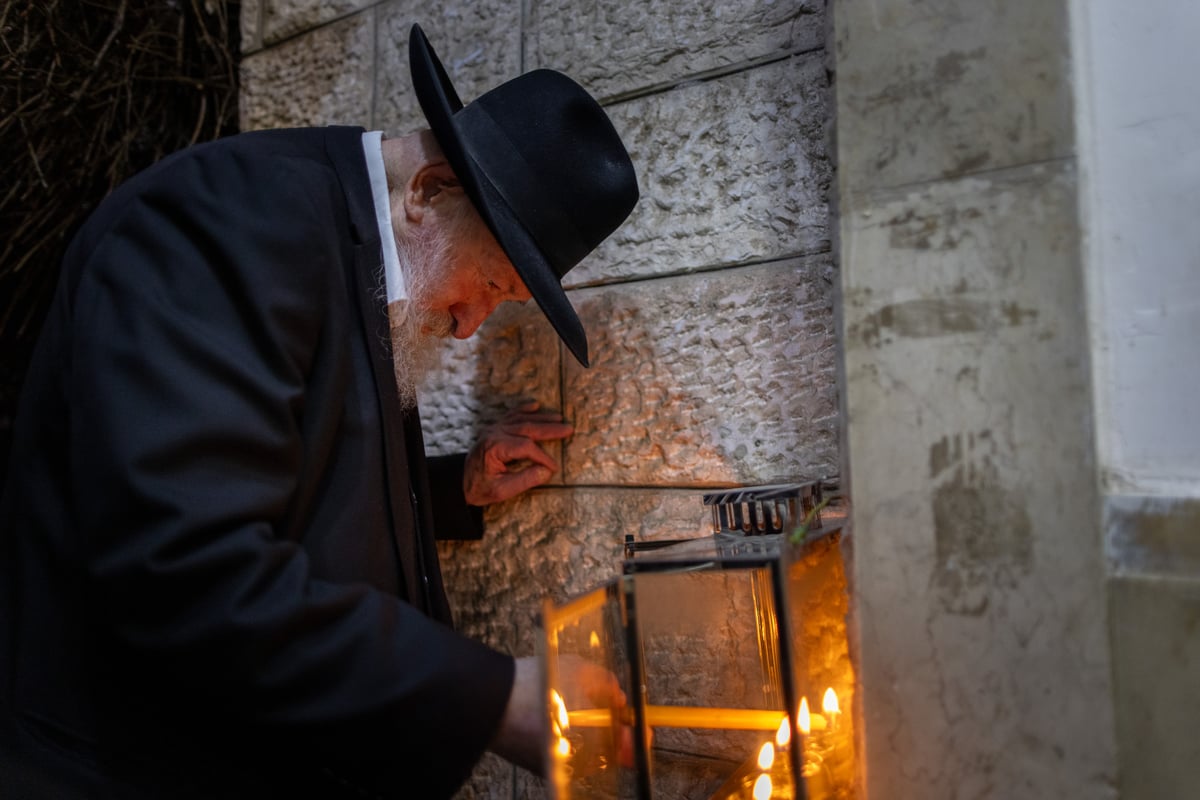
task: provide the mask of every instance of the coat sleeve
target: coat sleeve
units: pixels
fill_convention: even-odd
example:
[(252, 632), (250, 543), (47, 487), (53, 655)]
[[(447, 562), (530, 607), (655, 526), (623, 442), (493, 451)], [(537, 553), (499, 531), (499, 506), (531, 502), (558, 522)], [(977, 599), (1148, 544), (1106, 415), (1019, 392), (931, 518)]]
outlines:
[(431, 487), (435, 537), (439, 540), (479, 540), (483, 538), (483, 513), (482, 508), (468, 504), (463, 491), (463, 477), (466, 454), (454, 454), (442, 456), (430, 457), (427, 461)]
[(149, 683), (173, 698), (190, 697), (187, 713), (223, 716), (230, 727), (242, 726), (309, 747), (342, 764), (384, 758), (399, 772), (435, 770), (447, 789), (466, 775), (496, 729), (511, 689), (513, 660), (452, 632), (399, 600), (365, 585), (329, 583), (313, 578), (303, 549), (277, 534), (290, 505), (301, 465), (306, 373), (327, 321), (323, 298), (344, 289), (343, 248), (331, 231), (340, 206), (335, 182), (285, 160), (224, 157), (211, 150), (175, 161), (132, 196), (104, 234), (94, 236), (74, 293), (75, 323), (69, 377), (73, 493), (89, 579), (105, 629)]

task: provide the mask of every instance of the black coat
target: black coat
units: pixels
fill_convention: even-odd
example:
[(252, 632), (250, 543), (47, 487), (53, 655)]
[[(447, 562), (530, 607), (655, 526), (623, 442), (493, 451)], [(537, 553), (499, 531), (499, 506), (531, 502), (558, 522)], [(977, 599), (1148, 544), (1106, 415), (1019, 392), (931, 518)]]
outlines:
[(479, 525), (461, 500), (461, 465), (426, 465), (417, 417), (398, 413), (380, 281), (381, 250), (358, 128), (248, 133), (174, 154), (117, 189), (93, 214), (72, 243), (23, 394), (0, 521), (0, 786), (36, 797), (315, 797), (381, 795), (422, 799), (449, 796), (464, 779), (498, 725), (512, 682), (513, 660), (452, 632), (433, 540), (434, 527)]

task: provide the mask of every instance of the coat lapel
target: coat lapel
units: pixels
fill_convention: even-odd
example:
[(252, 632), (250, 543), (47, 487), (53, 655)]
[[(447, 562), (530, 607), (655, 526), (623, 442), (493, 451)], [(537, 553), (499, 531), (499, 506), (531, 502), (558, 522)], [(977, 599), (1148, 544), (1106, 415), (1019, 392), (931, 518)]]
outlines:
[[(356, 243), (353, 277), (379, 405), (384, 439), (385, 465), (393, 537), (407, 601), (427, 613), (436, 613), (438, 606), (430, 597), (429, 574), (436, 571), (436, 564), (426, 563), (437, 556), (426, 543), (428, 536), (422, 535), (414, 472), (420, 472), (423, 455), (416, 414), (402, 412), (395, 383), (386, 305), (378, 296), (377, 284), (382, 262), (381, 245), (361, 142), (362, 128), (328, 128), (327, 149), (339, 175), (346, 198)], [(409, 442), (415, 422), (417, 439)]]

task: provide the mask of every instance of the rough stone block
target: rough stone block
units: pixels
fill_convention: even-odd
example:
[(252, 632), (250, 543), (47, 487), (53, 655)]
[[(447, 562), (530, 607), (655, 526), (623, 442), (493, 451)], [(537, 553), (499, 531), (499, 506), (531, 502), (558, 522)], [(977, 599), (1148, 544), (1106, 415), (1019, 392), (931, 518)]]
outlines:
[(819, 54), (792, 58), (773, 64), (616, 105), (608, 109), (636, 165), (642, 197), (627, 222), (566, 278), (568, 285), (686, 271), (718, 265), (733, 265), (829, 250), (828, 193), (831, 177), (825, 130), (828, 118), (825, 74)]
[(239, 12), (240, 34), (240, 51), (243, 56), (253, 53), (262, 47), (262, 0), (242, 0)]
[(372, 56), (373, 12), (368, 11), (317, 29), (279, 45), (248, 56), (242, 60), (239, 100), (241, 130), (247, 130), (293, 126), (368, 125), (370, 121), (373, 60)]
[[(485, 753), (482, 759), (475, 767), (470, 778), (454, 796), (454, 800), (515, 800), (513, 789), (516, 777), (514, 772), (524, 772), (495, 754)], [(539, 779), (529, 776), (534, 780), (540, 783)]]
[[(439, 364), (423, 383), (420, 393), (422, 422), (427, 452), (434, 454), (466, 452), (482, 427), (494, 422), (525, 400), (537, 400), (545, 409), (562, 410), (559, 368), (561, 349), (555, 332), (536, 305), (531, 302), (525, 305), (503, 304), (469, 340), (448, 340), (442, 344)], [(546, 443), (545, 448), (557, 459), (560, 455), (559, 443)]]
[(439, 545), (444, 578), (459, 631), (513, 655), (533, 655), (537, 619), (543, 598), (551, 597), (560, 602), (594, 588), (619, 574), (625, 534), (633, 534), (638, 540), (689, 538), (707, 534), (708, 509), (703, 506), (700, 491), (674, 490), (548, 488), (535, 490), (485, 510), (486, 538), (477, 542), (444, 542)]
[(421, 127), (427, 127), (413, 91), (409, 65), (408, 44), (411, 25), (418, 22), (429, 38), (462, 100), (466, 102), (520, 73), (520, 9), (518, 3), (500, 0), (464, 1), (439, 3), (435, 15), (427, 3), (404, 0), (380, 6), (377, 43), (376, 106), (373, 125), (393, 135), (400, 135)]
[(1076, 178), (1069, 160), (877, 193), (842, 218), (843, 304), (849, 461), (853, 466), (854, 584), (869, 796), (987, 796), (1000, 786), (1011, 795), (1112, 797), (1115, 779), (1111, 708), (1096, 699), (1111, 696), (1104, 588), (1100, 541), (1081, 266), (1076, 218)]
[(545, 781), (522, 769), (518, 769), (515, 776), (516, 778), (514, 800), (545, 800), (551, 796)]
[(1117, 731), (1121, 754), (1120, 797), (1126, 800), (1148, 800), (1189, 797), (1200, 784), (1200, 738), (1195, 734), (1200, 712), (1200, 586), (1200, 580), (1118, 578), (1110, 583)]
[(833, 4), (837, 55), (837, 128), (839, 176), (843, 196), (867, 187), (888, 187), (1046, 160), (1074, 153), (1070, 71), (1065, 64), (1070, 50), (1066, 3), (1037, 0), (957, 0), (934, 4), (910, 1), (883, 3), (847, 0)]
[(564, 452), (567, 482), (583, 484), (630, 484), (646, 486), (753, 484), (831, 476), (838, 471), (838, 411), (832, 291), (833, 268), (825, 256), (576, 292), (576, 303), (593, 342), (593, 366), (589, 371), (566, 361), (564, 403), (577, 429)]
[(269, 45), (295, 34), (316, 28), (324, 24), (365, 8), (372, 4), (373, 0), (256, 0), (263, 3), (263, 24), (262, 33), (265, 44)]
[(819, 0), (776, 2), (769, 0), (726, 0), (697, 7), (675, 2), (628, 3), (617, 0), (586, 2), (579, 0), (532, 0), (525, 41), (530, 67), (548, 67), (566, 72), (602, 98), (665, 84), (775, 55), (813, 49), (822, 46), (824, 35), (824, 3)]

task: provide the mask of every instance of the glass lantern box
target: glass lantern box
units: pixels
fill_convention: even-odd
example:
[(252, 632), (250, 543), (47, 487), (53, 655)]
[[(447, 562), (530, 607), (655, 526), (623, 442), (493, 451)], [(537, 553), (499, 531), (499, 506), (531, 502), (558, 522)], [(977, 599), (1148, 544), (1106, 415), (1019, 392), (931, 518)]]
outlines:
[[(645, 800), (671, 798), (838, 800), (853, 797), (854, 774), (851, 708), (853, 681), (845, 629), (846, 589), (840, 549), (841, 525), (815, 523), (797, 535), (801, 511), (821, 510), (793, 484), (707, 495), (717, 533), (675, 542), (628, 542), (621, 576), (562, 604), (547, 600), (543, 606), (541, 652), (550, 723), (548, 776), (555, 800), (592, 798)], [(572, 684), (582, 662), (614, 676), (625, 698), (614, 706), (587, 686)]]

